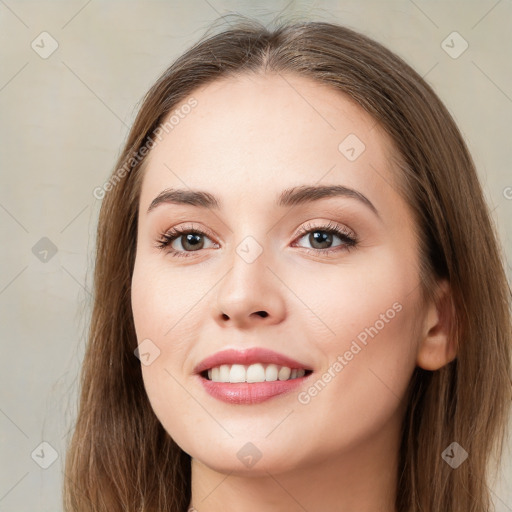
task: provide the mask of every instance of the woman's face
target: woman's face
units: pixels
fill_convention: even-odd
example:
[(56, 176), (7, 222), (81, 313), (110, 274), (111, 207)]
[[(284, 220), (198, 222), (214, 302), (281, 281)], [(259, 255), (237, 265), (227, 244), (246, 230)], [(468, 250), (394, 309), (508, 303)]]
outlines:
[[(244, 76), (213, 83), (194, 92), (195, 107), (182, 109), (150, 151), (143, 179), (138, 220), (137, 252), (132, 284), (132, 304), (145, 388), (152, 406), (163, 427), (188, 454), (215, 470), (240, 472), (285, 471), (344, 456), (363, 446), (395, 448), (403, 412), (403, 396), (417, 361), (418, 344), (424, 332), (425, 314), (420, 302), (419, 258), (412, 216), (393, 183), (395, 178), (387, 157), (394, 149), (371, 117), (344, 95), (308, 79), (290, 75)], [(204, 192), (218, 204), (212, 205), (174, 194), (150, 206), (163, 191)], [(202, 376), (195, 371), (205, 359), (228, 348), (238, 352), (235, 358), (207, 362)], [(184, 231), (163, 248), (156, 247), (173, 227)], [(336, 187), (330, 194), (302, 190), (302, 187)], [(253, 358), (243, 358), (243, 352), (256, 347), (279, 355), (249, 351)], [(297, 366), (296, 378), (290, 370)]]

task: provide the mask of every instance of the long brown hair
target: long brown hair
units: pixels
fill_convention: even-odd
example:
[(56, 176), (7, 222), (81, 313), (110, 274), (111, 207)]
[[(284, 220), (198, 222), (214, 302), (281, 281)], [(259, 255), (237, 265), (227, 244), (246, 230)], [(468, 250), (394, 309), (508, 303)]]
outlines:
[[(505, 274), (503, 257), (471, 156), (452, 117), (431, 88), (410, 66), (382, 45), (348, 28), (325, 22), (282, 22), (272, 30), (257, 21), (237, 16), (235, 24), (218, 33), (207, 34), (164, 72), (146, 95), (110, 179), (99, 192), (103, 199), (98, 224), (94, 281), (94, 300), (88, 343), (82, 367), (78, 418), (65, 460), (64, 505), (66, 512), (104, 511), (185, 512), (191, 497), (190, 457), (180, 449), (160, 424), (150, 405), (143, 385), (140, 361), (133, 355), (137, 345), (129, 296), (136, 249), (138, 203), (145, 161), (143, 147), (151, 147), (152, 135), (178, 105), (187, 99), (197, 88), (215, 80), (248, 72), (294, 73), (328, 85), (350, 96), (384, 128), (394, 142), (396, 176), (400, 190), (415, 216), (421, 253), (421, 277), (425, 296), (432, 296), (437, 278), (450, 281), (455, 319), (452, 335), (458, 354), (455, 360), (435, 372), (416, 367), (409, 388), (407, 409), (402, 431), (396, 505), (396, 512), (486, 512), (490, 510), (489, 470), (494, 459), (496, 471), (500, 466), (511, 401), (511, 294)], [(440, 455), (454, 441), (470, 454), (465, 462), (453, 470)]]

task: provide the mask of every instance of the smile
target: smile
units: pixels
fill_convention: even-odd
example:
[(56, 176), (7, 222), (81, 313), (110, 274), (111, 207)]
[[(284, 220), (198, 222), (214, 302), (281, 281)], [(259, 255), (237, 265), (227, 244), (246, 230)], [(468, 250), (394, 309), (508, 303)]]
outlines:
[(213, 382), (232, 383), (243, 383), (241, 382), (254, 383), (284, 381), (303, 377), (307, 374), (311, 373), (311, 370), (292, 368), (285, 366), (279, 366), (275, 364), (271, 364), (265, 365), (261, 363), (248, 365), (234, 364), (231, 365), (225, 364), (211, 368), (202, 373), (202, 376)]

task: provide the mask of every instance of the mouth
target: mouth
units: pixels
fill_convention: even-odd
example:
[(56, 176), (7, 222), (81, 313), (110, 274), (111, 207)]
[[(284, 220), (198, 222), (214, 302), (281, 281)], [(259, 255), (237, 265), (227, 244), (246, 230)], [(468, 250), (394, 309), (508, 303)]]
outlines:
[(273, 351), (256, 347), (251, 349), (239, 350), (230, 349), (219, 352), (207, 358), (197, 365), (194, 371), (206, 392), (216, 399), (232, 404), (256, 404), (281, 395), (293, 396), (291, 391), (304, 384), (310, 377), (313, 372), (312, 368), (305, 364)]
[(294, 368), (272, 364), (256, 363), (251, 365), (233, 364), (224, 364), (207, 369), (200, 373), (201, 377), (213, 382), (224, 383), (259, 383), (292, 380), (310, 375), (312, 370), (301, 368)]

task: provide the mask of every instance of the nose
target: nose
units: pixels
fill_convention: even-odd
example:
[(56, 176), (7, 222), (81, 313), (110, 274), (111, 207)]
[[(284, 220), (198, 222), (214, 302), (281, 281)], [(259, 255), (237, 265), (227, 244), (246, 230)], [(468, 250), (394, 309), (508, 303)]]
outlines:
[(252, 326), (276, 324), (282, 322), (285, 314), (285, 302), (283, 294), (284, 287), (281, 281), (267, 265), (267, 261), (262, 253), (254, 262), (248, 262), (235, 253), (231, 268), (220, 282), (217, 293), (216, 318), (222, 327), (232, 326), (242, 329), (246, 329)]

